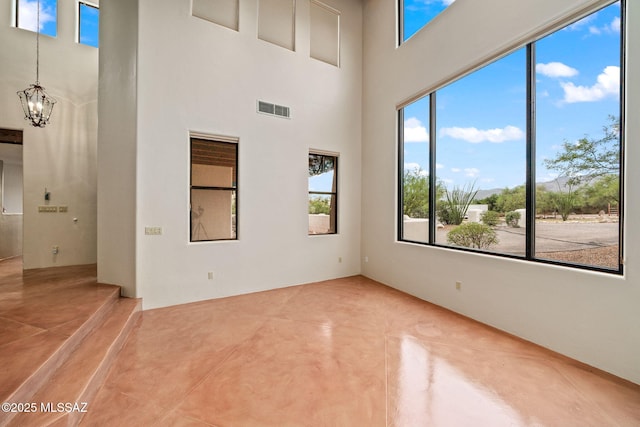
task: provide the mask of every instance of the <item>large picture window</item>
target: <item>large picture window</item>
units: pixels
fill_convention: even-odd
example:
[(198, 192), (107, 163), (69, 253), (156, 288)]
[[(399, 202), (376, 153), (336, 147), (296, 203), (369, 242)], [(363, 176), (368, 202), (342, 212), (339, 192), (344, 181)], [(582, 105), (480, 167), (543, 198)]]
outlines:
[(616, 2), (592, 14), (485, 66), (400, 109), (398, 236), (401, 240), (621, 273), (622, 207), (622, 89), (623, 80), (621, 27), (624, 13), (620, 2)]
[(310, 152), (308, 159), (309, 176), (308, 180), (309, 196), (309, 235), (326, 234), (337, 234), (337, 228), (338, 168), (338, 156), (331, 154), (315, 152)]
[(237, 198), (238, 188), (237, 184), (238, 148), (237, 142), (220, 141), (197, 138), (191, 138), (190, 220), (190, 241), (232, 240), (237, 238)]

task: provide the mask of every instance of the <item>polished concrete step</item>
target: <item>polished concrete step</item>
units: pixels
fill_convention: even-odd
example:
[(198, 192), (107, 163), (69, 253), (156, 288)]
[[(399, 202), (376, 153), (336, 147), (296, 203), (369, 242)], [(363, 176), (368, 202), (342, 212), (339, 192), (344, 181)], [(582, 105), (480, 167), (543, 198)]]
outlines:
[(30, 426), (67, 425), (76, 425), (86, 411), (90, 411), (92, 398), (102, 384), (111, 364), (122, 347), (140, 312), (140, 300), (120, 298), (115, 301), (104, 321), (89, 333), (75, 350), (69, 354), (65, 361), (49, 378), (30, 400), (36, 404), (37, 411), (33, 413), (21, 413), (14, 417), (8, 425), (26, 427)]
[[(120, 287), (96, 283), (96, 265), (61, 267), (22, 271), (21, 259), (0, 260), (0, 402), (9, 404), (7, 412), (0, 412), (0, 427), (11, 425), (47, 425), (57, 419), (77, 423), (77, 418), (61, 418), (64, 413), (51, 413), (58, 403), (74, 403), (80, 399), (89, 400), (109, 368), (109, 364), (123, 343), (140, 310), (140, 301), (120, 297)], [(11, 410), (35, 409), (36, 413), (20, 414)]]

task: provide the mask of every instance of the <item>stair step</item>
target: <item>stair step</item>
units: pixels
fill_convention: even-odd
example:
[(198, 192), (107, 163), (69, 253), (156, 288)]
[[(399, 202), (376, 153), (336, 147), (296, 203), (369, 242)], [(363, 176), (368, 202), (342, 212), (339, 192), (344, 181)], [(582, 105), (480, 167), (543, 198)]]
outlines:
[[(34, 334), (3, 345), (0, 354), (0, 401), (5, 402), (27, 402), (31, 401), (35, 392), (45, 384), (53, 372), (64, 363), (66, 358), (82, 341), (89, 332), (101, 323), (119, 297), (120, 288), (112, 285), (93, 285), (99, 287), (99, 296), (93, 296), (93, 300), (84, 306), (85, 314), (69, 316), (69, 320), (47, 329), (47, 320), (55, 317), (55, 311), (69, 308), (55, 305), (43, 306), (37, 310), (38, 319), (28, 319), (28, 323), (32, 324), (34, 331), (41, 330)], [(0, 417), (0, 426), (6, 425), (2, 417)], [(43, 327), (37, 328), (38, 322), (43, 322)], [(16, 307), (14, 311), (19, 311), (22, 307)]]
[[(77, 425), (84, 414), (77, 409), (91, 410), (91, 400), (104, 380), (111, 364), (122, 347), (130, 331), (135, 325), (140, 313), (141, 303), (138, 299), (118, 298), (112, 303), (107, 312), (99, 316), (101, 323), (90, 330), (72, 352), (67, 352), (67, 357), (51, 373), (31, 398), (20, 402), (34, 402), (37, 406), (36, 413), (19, 413), (6, 425), (19, 427), (58, 425)], [(58, 407), (58, 403), (76, 405), (72, 407), (74, 411), (69, 413)]]

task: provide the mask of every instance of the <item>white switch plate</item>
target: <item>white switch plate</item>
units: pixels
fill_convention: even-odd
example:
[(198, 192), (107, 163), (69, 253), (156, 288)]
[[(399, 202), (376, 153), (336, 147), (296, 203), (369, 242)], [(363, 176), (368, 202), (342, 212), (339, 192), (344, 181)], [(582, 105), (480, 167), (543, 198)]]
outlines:
[(160, 227), (145, 227), (145, 235), (162, 235), (162, 228)]

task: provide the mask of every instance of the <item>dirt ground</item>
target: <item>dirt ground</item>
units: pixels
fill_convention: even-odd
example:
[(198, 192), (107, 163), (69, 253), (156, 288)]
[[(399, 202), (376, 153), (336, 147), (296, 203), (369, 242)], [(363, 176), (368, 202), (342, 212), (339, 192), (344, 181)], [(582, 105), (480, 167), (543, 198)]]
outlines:
[(614, 269), (618, 269), (619, 255), (618, 245), (610, 246), (597, 248), (560, 252), (551, 252), (542, 254), (538, 254), (540, 258), (548, 259), (572, 263), (597, 266)]
[[(546, 259), (616, 269), (618, 268), (618, 247), (619, 225), (617, 218), (604, 218), (595, 215), (591, 216), (571, 217), (564, 223), (559, 219), (545, 219), (536, 221), (535, 237), (536, 257)], [(503, 224), (493, 227), (499, 240), (498, 244), (488, 249), (489, 252), (507, 253), (524, 256), (525, 252), (525, 227), (513, 228)], [(436, 242), (447, 244), (446, 237), (448, 233), (455, 226), (448, 226), (437, 230)]]

